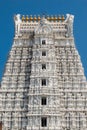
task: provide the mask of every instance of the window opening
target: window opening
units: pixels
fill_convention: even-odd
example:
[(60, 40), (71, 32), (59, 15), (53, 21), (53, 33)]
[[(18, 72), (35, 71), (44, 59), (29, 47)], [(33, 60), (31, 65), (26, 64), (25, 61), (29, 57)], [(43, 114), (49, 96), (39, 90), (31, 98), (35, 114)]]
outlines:
[(42, 117), (41, 120), (41, 125), (42, 127), (46, 127), (47, 125), (47, 117)]
[(47, 103), (46, 97), (42, 97), (41, 101), (41, 105), (46, 105)]
[(42, 45), (46, 45), (46, 41), (44, 40), (42, 40)]
[(46, 79), (42, 79), (42, 86), (46, 86)]
[(46, 56), (46, 51), (42, 51), (42, 56)]
[(42, 64), (42, 69), (46, 69), (46, 64)]

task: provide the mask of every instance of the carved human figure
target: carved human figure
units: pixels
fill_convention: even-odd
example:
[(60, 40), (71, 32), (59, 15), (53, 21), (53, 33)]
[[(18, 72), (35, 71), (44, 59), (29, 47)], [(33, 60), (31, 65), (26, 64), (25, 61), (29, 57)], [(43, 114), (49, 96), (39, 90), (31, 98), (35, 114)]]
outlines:
[(21, 24), (20, 14), (18, 14), (14, 16), (15, 28), (15, 32), (16, 36), (19, 34), (20, 30), (20, 22)]
[(70, 36), (68, 37), (73, 36), (73, 27), (74, 15), (68, 14), (66, 15), (67, 17), (65, 21), (67, 24), (67, 35)]

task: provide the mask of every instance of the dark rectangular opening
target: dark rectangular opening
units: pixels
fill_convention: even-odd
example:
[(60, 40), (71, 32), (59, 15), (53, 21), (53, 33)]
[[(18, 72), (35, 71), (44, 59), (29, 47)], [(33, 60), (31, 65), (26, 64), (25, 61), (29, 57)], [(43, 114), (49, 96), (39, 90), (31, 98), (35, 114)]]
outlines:
[(46, 51), (42, 51), (42, 56), (46, 56)]
[(42, 86), (46, 86), (46, 79), (42, 79)]
[(44, 40), (42, 40), (42, 45), (46, 45), (46, 41)]
[(41, 126), (43, 127), (47, 127), (47, 117), (42, 117), (41, 120)]
[(47, 103), (46, 97), (42, 97), (41, 101), (41, 105), (46, 105)]
[(42, 69), (46, 69), (46, 64), (42, 64)]

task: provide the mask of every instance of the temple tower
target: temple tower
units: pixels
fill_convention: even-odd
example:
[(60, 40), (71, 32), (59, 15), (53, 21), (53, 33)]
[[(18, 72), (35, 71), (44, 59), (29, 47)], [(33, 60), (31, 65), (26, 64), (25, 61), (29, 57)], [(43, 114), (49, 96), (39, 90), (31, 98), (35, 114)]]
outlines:
[(13, 44), (7, 60), (4, 73), (2, 78), (0, 92), (0, 129), (5, 130), (64, 130), (87, 130), (87, 91), (86, 78), (84, 74), (84, 70), (77, 50), (75, 46), (74, 38), (73, 33), (73, 24), (74, 16), (69, 14), (66, 15), (66, 19), (64, 16), (41, 16), (43, 17), (37, 16), (31, 17), (25, 16), (21, 16), (18, 14), (14, 16), (15, 28), (15, 35), (13, 40)]

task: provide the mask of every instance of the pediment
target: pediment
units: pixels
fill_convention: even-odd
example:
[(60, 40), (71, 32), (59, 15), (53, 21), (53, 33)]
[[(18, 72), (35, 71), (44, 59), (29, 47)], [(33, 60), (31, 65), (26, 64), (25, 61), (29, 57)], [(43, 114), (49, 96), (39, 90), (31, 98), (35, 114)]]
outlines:
[(36, 29), (35, 27), (35, 33), (38, 34), (47, 34), (52, 33), (52, 29), (51, 26), (50, 26), (48, 21), (46, 21), (48, 20), (43, 17), (40, 21), (37, 27)]

